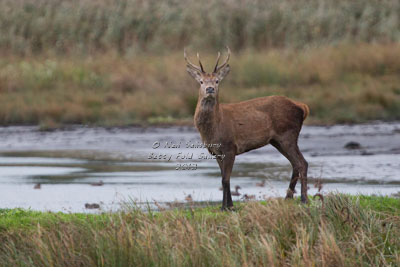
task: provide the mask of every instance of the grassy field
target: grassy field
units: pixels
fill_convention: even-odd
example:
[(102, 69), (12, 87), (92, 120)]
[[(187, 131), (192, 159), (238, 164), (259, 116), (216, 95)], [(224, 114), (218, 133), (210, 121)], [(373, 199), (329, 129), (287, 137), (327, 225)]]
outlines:
[[(22, 124), (39, 124), (45, 128), (68, 124), (120, 125), (158, 123), (191, 123), (197, 99), (198, 84), (186, 73), (182, 50), (168, 55), (159, 56), (146, 54), (129, 57), (107, 54), (83, 58), (74, 56), (50, 58), (42, 56), (26, 57), (5, 56), (0, 58), (0, 125)], [(370, 120), (400, 120), (400, 44), (359, 44), (352, 45), (329, 46), (303, 50), (289, 49), (271, 49), (267, 51), (251, 51), (233, 52), (231, 63), (231, 72), (222, 84), (220, 97), (222, 102), (234, 102), (273, 94), (284, 95), (308, 104), (312, 113), (305, 123), (322, 124), (363, 122)], [(215, 59), (215, 54), (204, 53), (204, 61), (209, 70)]]
[(5, 266), (197, 266), (381, 266), (399, 266), (400, 259), (400, 200), (388, 197), (366, 196), (327, 195), (323, 202), (315, 200), (308, 205), (301, 205), (298, 200), (287, 201), (272, 199), (262, 202), (236, 203), (237, 210), (233, 212), (220, 212), (219, 207), (211, 206), (203, 208), (174, 209), (157, 212), (143, 212), (136, 208), (130, 208), (123, 212), (96, 215), (49, 213), (29, 211), (16, 209), (8, 210), (0, 210), (0, 265)]
[(85, 0), (6, 0), (0, 2), (0, 125), (34, 124), (46, 129), (68, 124), (117, 125), (167, 123), (191, 123), (197, 96), (197, 84), (186, 74), (182, 51), (186, 46), (193, 57), (199, 49), (209, 70), (214, 63), (217, 52), (229, 44), (233, 52), (231, 60), (232, 71), (222, 85), (222, 102), (231, 102), (275, 94), (285, 95), (310, 105), (311, 115), (305, 123), (322, 124), (364, 122), (370, 120), (400, 120), (400, 2), (392, 0), (378, 1), (357, 0), (353, 1), (314, 0), (284, 1), (236, 0), (210, 1), (206, 4), (193, 0), (183, 1), (101, 0), (97, 1)]

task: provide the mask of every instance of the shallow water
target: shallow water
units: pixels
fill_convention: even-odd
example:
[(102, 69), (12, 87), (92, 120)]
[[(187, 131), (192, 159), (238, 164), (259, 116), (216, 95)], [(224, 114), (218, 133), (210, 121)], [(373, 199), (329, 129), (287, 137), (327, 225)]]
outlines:
[[(209, 154), (205, 148), (193, 148), (201, 143), (197, 131), (190, 127), (150, 128), (97, 128), (77, 127), (49, 132), (41, 132), (35, 127), (2, 127), (0, 131), (0, 208), (12, 208), (19, 207), (43, 210), (74, 212), (92, 212), (84, 208), (86, 203), (99, 203), (102, 210), (117, 209), (121, 203), (128, 201), (144, 203), (184, 201), (189, 194), (194, 201), (220, 201), (222, 197), (220, 176), (220, 172), (215, 159), (204, 159)], [(375, 124), (347, 126), (340, 125), (329, 127), (304, 126), (299, 141), (299, 145), (309, 163), (309, 193), (314, 194), (319, 190), (312, 185), (320, 178), (323, 184), (322, 193), (333, 191), (354, 194), (372, 194), (389, 195), (400, 192), (400, 123), (373, 123)], [(231, 187), (240, 186), (242, 195), (234, 198), (241, 199), (244, 194), (253, 195), (258, 199), (269, 197), (283, 197), (288, 186), (291, 168), (287, 160), (270, 146), (237, 156), (231, 180)], [(343, 147), (350, 141), (354, 141), (362, 145), (360, 149), (349, 150)], [(176, 170), (178, 164), (191, 164), (196, 170)], [(152, 152), (158, 159), (148, 159)], [(34, 189), (34, 184), (41, 184), (40, 189)], [(256, 185), (265, 180), (264, 187)], [(100, 186), (91, 185), (100, 182), (104, 184)], [(181, 144), (179, 148), (169, 147)]]

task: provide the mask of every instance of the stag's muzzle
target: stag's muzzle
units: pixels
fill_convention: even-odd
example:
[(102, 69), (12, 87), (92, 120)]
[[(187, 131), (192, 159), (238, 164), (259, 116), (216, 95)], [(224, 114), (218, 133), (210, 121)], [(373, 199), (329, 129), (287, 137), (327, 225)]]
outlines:
[(215, 89), (212, 87), (208, 87), (207, 86), (206, 91), (207, 94), (211, 94), (215, 92)]

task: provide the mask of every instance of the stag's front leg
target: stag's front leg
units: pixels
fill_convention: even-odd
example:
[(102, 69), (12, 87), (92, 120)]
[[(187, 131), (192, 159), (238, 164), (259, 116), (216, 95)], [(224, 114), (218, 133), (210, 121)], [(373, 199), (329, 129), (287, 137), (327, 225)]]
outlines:
[(221, 210), (225, 210), (233, 207), (233, 203), (230, 188), (230, 178), (235, 158), (235, 154), (233, 153), (228, 153), (230, 154), (225, 154), (225, 158), (223, 160), (219, 159), (217, 160), (221, 170), (222, 179), (223, 195), (222, 206)]

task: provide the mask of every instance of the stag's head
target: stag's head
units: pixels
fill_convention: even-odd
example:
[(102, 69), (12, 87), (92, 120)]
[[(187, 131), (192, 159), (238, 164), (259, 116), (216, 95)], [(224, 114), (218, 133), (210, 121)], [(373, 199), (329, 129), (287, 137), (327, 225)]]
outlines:
[(188, 56), (187, 58), (186, 49), (184, 52), (184, 57), (187, 63), (187, 72), (200, 84), (199, 95), (200, 98), (210, 98), (215, 99), (218, 95), (218, 89), (220, 83), (223, 79), (230, 71), (230, 67), (228, 63), (230, 55), (230, 50), (227, 46), (228, 53), (225, 62), (219, 66), (219, 62), (221, 55), (218, 51), (218, 56), (213, 72), (209, 73), (205, 72), (198, 53), (197, 52), (197, 56), (199, 63), (199, 67), (189, 61)]

